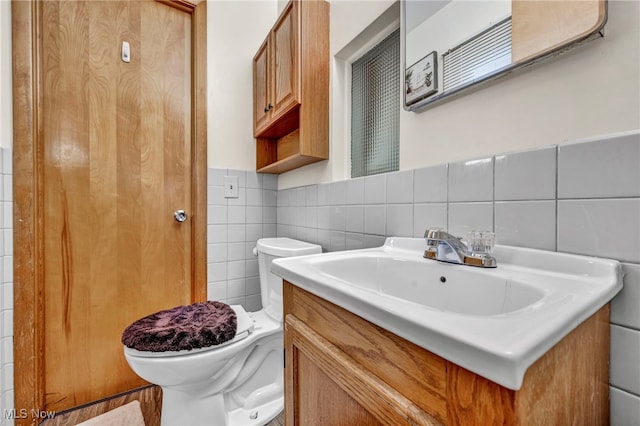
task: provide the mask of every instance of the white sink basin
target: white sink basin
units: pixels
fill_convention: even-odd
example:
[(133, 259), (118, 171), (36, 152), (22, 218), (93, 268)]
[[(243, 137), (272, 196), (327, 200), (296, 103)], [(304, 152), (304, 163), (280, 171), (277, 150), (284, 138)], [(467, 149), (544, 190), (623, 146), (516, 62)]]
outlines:
[(430, 308), (463, 314), (484, 316), (509, 313), (533, 304), (544, 297), (544, 291), (515, 278), (510, 274), (500, 271), (476, 270), (469, 267), (461, 268), (452, 268), (450, 264), (394, 256), (376, 251), (363, 251), (338, 258), (325, 257), (309, 260), (310, 264), (323, 274), (370, 291), (398, 298)]
[(493, 254), (499, 263), (496, 269), (488, 269), (444, 263), (422, 258), (426, 245), (423, 238), (388, 238), (381, 248), (338, 252), (273, 260), (271, 268), (273, 272), (300, 287), (332, 302), (446, 359), (508, 388), (516, 390), (521, 387), (525, 372), (534, 362), (578, 325), (607, 303), (622, 287), (622, 270), (618, 261), (508, 246), (496, 246)]

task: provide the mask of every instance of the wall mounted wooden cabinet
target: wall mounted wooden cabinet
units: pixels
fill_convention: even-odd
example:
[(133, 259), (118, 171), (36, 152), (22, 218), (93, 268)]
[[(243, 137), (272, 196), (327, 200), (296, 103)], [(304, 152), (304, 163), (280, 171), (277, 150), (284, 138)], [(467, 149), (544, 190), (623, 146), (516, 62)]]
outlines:
[(329, 130), (329, 4), (324, 1), (308, 1), (292, 0), (287, 5), (253, 59), (254, 117), (254, 135), (256, 139), (256, 171), (267, 173), (280, 173), (328, 158)]
[(262, 135), (277, 134), (290, 129), (279, 129), (274, 126), (281, 118), (299, 107), (300, 101), (299, 43), (299, 37), (297, 33), (299, 19), (298, 15), (299, 5), (292, 1), (287, 6), (254, 57), (254, 136)]
[(530, 367), (519, 390), (508, 389), (452, 363), (331, 303), (285, 281), (283, 285), (285, 325), (285, 424), (290, 425), (318, 424), (399, 425), (548, 425), (583, 424), (604, 425), (609, 423), (608, 363), (609, 357), (609, 304), (605, 306), (575, 329)]

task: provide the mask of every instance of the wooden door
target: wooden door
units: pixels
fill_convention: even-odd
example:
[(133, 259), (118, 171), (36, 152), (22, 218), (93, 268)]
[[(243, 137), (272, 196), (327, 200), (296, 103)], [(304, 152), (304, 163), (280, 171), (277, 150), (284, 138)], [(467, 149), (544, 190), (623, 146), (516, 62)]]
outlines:
[[(206, 298), (206, 195), (206, 152), (204, 122), (204, 66), (195, 57), (204, 54), (204, 9), (196, 13), (196, 6), (181, 2), (76, 0), (13, 4), (14, 21), (27, 27), (14, 32), (14, 46), (34, 36), (36, 49), (14, 61), (15, 87), (31, 89), (31, 102), (18, 98), (13, 106), (18, 118), (15, 136), (16, 212), (16, 321), (16, 376), (16, 406), (61, 411), (146, 384), (127, 366), (119, 336), (130, 322), (156, 311)], [(130, 44), (130, 62), (121, 59), (123, 42)], [(185, 222), (175, 221), (174, 211), (185, 210), (189, 216)], [(22, 78), (33, 72), (34, 87)]]
[(268, 36), (263, 43), (254, 57), (253, 62), (254, 117), (254, 137), (267, 127), (271, 115), (269, 82), (270, 77), (269, 72), (270, 54), (269, 43), (270, 37)]
[(290, 1), (273, 28), (271, 37), (272, 63), (272, 87), (270, 96), (273, 107), (270, 119), (275, 120), (295, 106), (299, 104), (300, 97), (299, 92), (300, 88), (299, 51), (299, 22), (298, 13), (300, 6), (297, 1)]

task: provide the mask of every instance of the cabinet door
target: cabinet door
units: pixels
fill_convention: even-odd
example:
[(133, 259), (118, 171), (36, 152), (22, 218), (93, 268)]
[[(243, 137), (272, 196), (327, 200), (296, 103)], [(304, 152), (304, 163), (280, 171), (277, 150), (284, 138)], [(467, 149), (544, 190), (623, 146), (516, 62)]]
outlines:
[(299, 12), (300, 4), (295, 1), (291, 1), (283, 12), (273, 28), (271, 38), (273, 62), (273, 74), (271, 78), (272, 86), (271, 99), (273, 107), (270, 119), (274, 120), (300, 103), (299, 91), (300, 87), (299, 52)]
[(269, 38), (268, 36), (254, 57), (253, 62), (253, 79), (254, 101), (254, 137), (267, 126), (271, 115), (271, 109), (269, 105), (269, 79), (270, 75), (269, 68)]
[(320, 335), (292, 314), (286, 314), (285, 326), (285, 421), (286, 425), (343, 424), (367, 426), (395, 424), (441, 425), (438, 421), (418, 407), (399, 392)]

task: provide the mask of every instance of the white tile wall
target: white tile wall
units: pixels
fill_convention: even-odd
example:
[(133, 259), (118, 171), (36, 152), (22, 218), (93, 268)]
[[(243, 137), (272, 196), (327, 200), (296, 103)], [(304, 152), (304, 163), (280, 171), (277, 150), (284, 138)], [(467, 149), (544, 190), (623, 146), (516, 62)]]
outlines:
[(346, 181), (341, 181), (339, 182), (334, 182), (329, 184), (329, 205), (344, 205), (346, 202)]
[(635, 329), (640, 331), (640, 264), (635, 264), (623, 263), (624, 281), (624, 286), (622, 290), (612, 302), (611, 322), (618, 325)]
[(612, 258), (635, 263), (640, 263), (640, 198), (610, 199), (558, 200), (558, 251)]
[(412, 169), (407, 171), (397, 172), (387, 174), (386, 191), (386, 203), (390, 204), (413, 203), (413, 197), (414, 193), (413, 189), (414, 179), (414, 173)]
[[(248, 171), (210, 168), (208, 172), (208, 261), (208, 298), (222, 301), (232, 304), (240, 304), (250, 311), (261, 309), (258, 263), (252, 252), (258, 238), (277, 236), (277, 175), (264, 175)], [(239, 198), (224, 198), (224, 176), (238, 176)], [(300, 194), (293, 192), (292, 198), (299, 197), (306, 201), (307, 193), (303, 190)], [(302, 216), (296, 212), (295, 217)]]
[(353, 250), (360, 249), (364, 248), (364, 235), (360, 233), (346, 233), (345, 250)]
[(413, 237), (413, 204), (387, 204), (386, 211), (386, 235), (393, 235), (401, 237)]
[(547, 250), (556, 250), (556, 230), (555, 226), (556, 200), (536, 201), (505, 201), (495, 202), (495, 231), (498, 244), (523, 246)]
[(364, 200), (365, 204), (382, 204), (386, 203), (386, 174), (381, 174), (379, 175), (370, 176), (365, 178), (364, 191)]
[(611, 426), (638, 426), (640, 423), (640, 398), (636, 395), (611, 387), (610, 390), (610, 411), (611, 409), (610, 422)]
[[(355, 179), (339, 183), (312, 185), (305, 188), (306, 194), (317, 193), (316, 203), (310, 204), (307, 196), (307, 208), (317, 209), (317, 225), (308, 221), (300, 226), (294, 210), (287, 210), (288, 200), (297, 189), (280, 190), (278, 197), (278, 236), (287, 236), (321, 244), (326, 251), (382, 246), (385, 236), (406, 236), (423, 237), (426, 227), (441, 227), (460, 237), (472, 229), (495, 230), (498, 243), (613, 258), (623, 262), (624, 288), (612, 302), (611, 369), (611, 423), (615, 425), (640, 426), (640, 280), (640, 131), (636, 131), (491, 157)], [(345, 220), (331, 218), (331, 209), (345, 207)], [(346, 199), (331, 194), (330, 189), (345, 186)]]
[(640, 148), (638, 132), (628, 132), (606, 137), (560, 145), (558, 149), (558, 198), (598, 198), (637, 197), (640, 192)]
[[(317, 186), (317, 205), (329, 205), (329, 184), (321, 184)], [(281, 200), (279, 197), (278, 201), (279, 205), (282, 201), (282, 205), (288, 205), (286, 196), (289, 194), (286, 190), (279, 195), (284, 196)]]
[(493, 201), (493, 193), (494, 169), (493, 158), (482, 158), (473, 160), (457, 162), (449, 164), (448, 186), (448, 200), (452, 202)]
[(385, 205), (368, 205), (364, 206), (364, 232), (367, 234), (382, 235), (386, 235), (386, 212)]
[(447, 229), (447, 203), (431, 203), (427, 204), (414, 204), (414, 208), (413, 237), (420, 237), (424, 236), (425, 230), (429, 228), (436, 228)]
[(14, 421), (4, 416), (5, 410), (14, 409), (13, 340), (13, 248), (12, 209), (12, 154), (10, 150), (0, 148), (0, 177), (1, 181), (0, 200), (2, 206), (0, 216), (0, 293), (1, 300), (0, 307), (0, 425), (5, 426), (13, 425)]
[(493, 231), (493, 217), (494, 215), (492, 202), (475, 202), (471, 203), (450, 203), (448, 213), (448, 229), (450, 233), (464, 238), (468, 232), (474, 230), (480, 230)]
[(613, 386), (625, 391), (636, 395), (640, 395), (640, 364), (637, 357), (640, 352), (640, 333), (629, 328), (611, 325), (611, 376), (610, 381)]
[(448, 174), (448, 166), (447, 164), (423, 168), (414, 170), (414, 203), (421, 203), (447, 202)]
[(495, 200), (533, 200), (544, 199), (548, 200), (556, 198), (556, 155), (557, 151), (555, 146), (520, 152), (515, 152), (495, 156)]
[[(346, 198), (346, 203), (350, 205), (360, 205), (364, 204), (364, 178), (355, 178), (347, 181)], [(312, 186), (308, 188), (312, 188)]]
[(364, 205), (350, 205), (346, 207), (346, 231), (352, 233), (357, 233), (364, 234)]
[(328, 229), (340, 231), (345, 231), (345, 223), (346, 219), (345, 206), (344, 205), (340, 206), (333, 206), (329, 208), (329, 227)]

